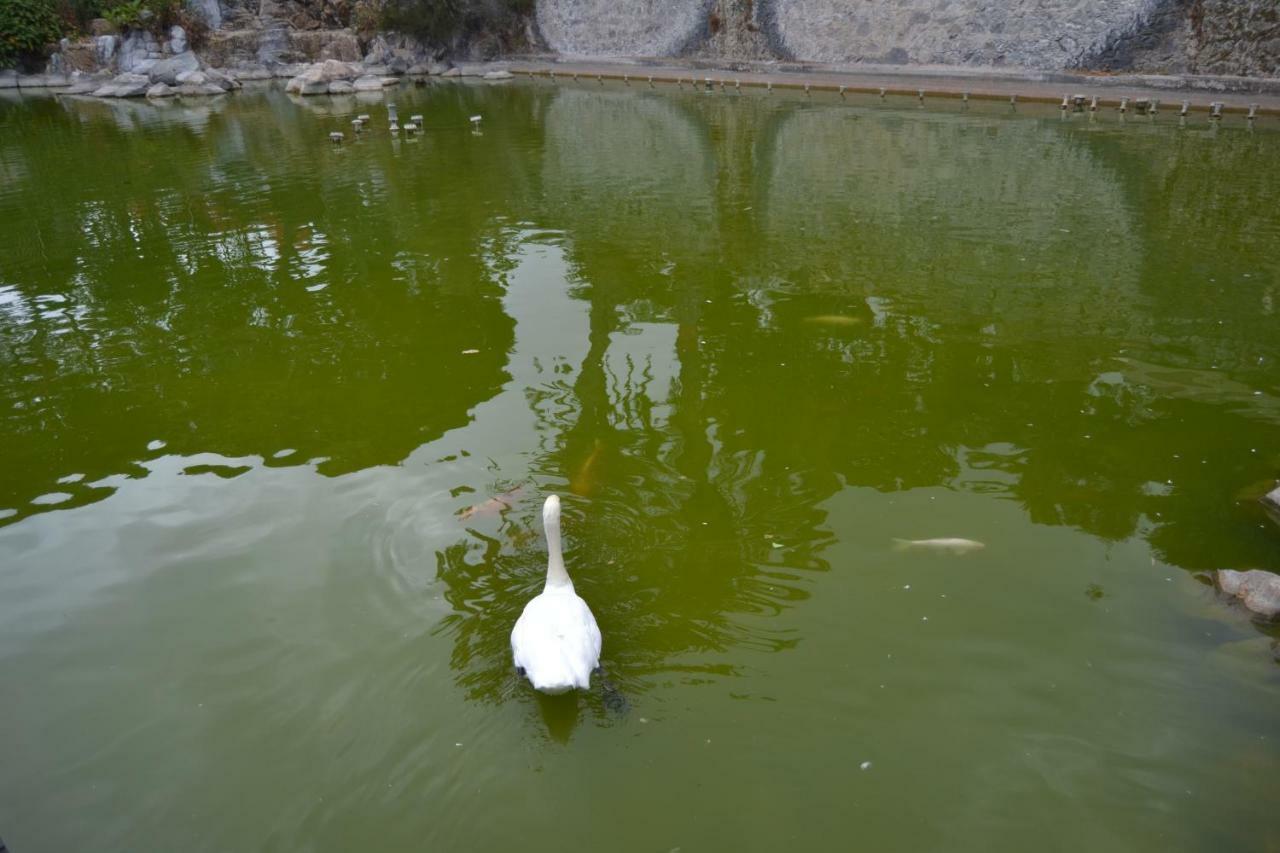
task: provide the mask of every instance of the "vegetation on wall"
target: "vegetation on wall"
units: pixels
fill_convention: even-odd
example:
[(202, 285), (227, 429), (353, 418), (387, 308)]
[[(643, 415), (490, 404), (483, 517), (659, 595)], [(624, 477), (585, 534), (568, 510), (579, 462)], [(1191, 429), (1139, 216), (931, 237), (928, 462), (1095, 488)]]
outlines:
[(199, 46), (209, 31), (208, 23), (181, 0), (0, 0), (0, 68), (20, 67), (34, 70), (43, 64), (48, 47), (64, 37), (87, 33), (94, 18), (103, 18), (120, 30), (140, 29), (163, 35), (174, 25), (182, 26), (191, 44)]
[(524, 22), (533, 11), (533, 0), (385, 0), (380, 17), (381, 28), (414, 36), (427, 43), (440, 45), (453, 44), (480, 34), (505, 36), (510, 39), (519, 38)]

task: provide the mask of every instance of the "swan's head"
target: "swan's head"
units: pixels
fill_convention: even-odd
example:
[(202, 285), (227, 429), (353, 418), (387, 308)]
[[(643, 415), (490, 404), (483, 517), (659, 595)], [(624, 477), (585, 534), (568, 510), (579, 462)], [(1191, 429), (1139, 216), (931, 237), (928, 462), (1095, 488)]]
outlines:
[(552, 494), (545, 500), (543, 511), (543, 519), (545, 527), (550, 527), (559, 524), (561, 506), (559, 496)]

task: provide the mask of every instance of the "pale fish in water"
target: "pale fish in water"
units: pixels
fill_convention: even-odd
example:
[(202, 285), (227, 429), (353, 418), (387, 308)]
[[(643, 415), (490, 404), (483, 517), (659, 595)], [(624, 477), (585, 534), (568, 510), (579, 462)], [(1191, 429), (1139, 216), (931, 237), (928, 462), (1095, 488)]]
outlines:
[(862, 324), (862, 319), (857, 317), (846, 315), (818, 315), (804, 318), (804, 322), (817, 325), (840, 326), (852, 326)]
[(511, 508), (524, 491), (525, 487), (521, 484), (505, 492), (461, 510), (458, 514), (459, 519), (464, 521), (475, 517), (481, 517), (499, 513)]
[(949, 553), (961, 555), (985, 549), (985, 544), (978, 541), (962, 538), (933, 538), (917, 540), (894, 539), (894, 549), (900, 551), (917, 550)]

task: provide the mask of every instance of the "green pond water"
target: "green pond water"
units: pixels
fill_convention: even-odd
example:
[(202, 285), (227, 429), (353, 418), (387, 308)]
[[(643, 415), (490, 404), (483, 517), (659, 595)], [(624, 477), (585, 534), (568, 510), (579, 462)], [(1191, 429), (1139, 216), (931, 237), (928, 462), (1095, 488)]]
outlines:
[[(919, 110), (913, 102), (520, 83), (499, 87), (448, 83), (393, 92), (401, 117), (423, 113), (425, 133), (391, 139), (382, 98), (296, 100), (268, 87), (212, 102), (156, 104), (12, 98), (0, 105), (0, 834), (14, 851), (766, 850), (1280, 850), (1280, 675), (1272, 631), (1225, 604), (1200, 577), (1212, 568), (1280, 568), (1280, 531), (1255, 501), (1280, 472), (1280, 135), (1272, 125), (1084, 116), (999, 104)], [(511, 668), (508, 632), (544, 577), (541, 499), (564, 495), (568, 570), (602, 627), (608, 691), (539, 698)], [(987, 546), (964, 556), (895, 549), (894, 538), (967, 537)], [(374, 130), (355, 141), (349, 119), (371, 112)], [(459, 514), (504, 492), (510, 505)]]

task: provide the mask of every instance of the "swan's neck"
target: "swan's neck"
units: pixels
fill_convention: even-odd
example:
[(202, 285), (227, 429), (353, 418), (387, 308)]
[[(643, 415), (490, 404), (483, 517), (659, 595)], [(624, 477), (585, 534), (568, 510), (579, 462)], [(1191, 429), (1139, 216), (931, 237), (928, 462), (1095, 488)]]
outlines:
[(544, 519), (548, 549), (547, 587), (572, 585), (564, 564), (561, 541), (558, 512), (553, 516)]

